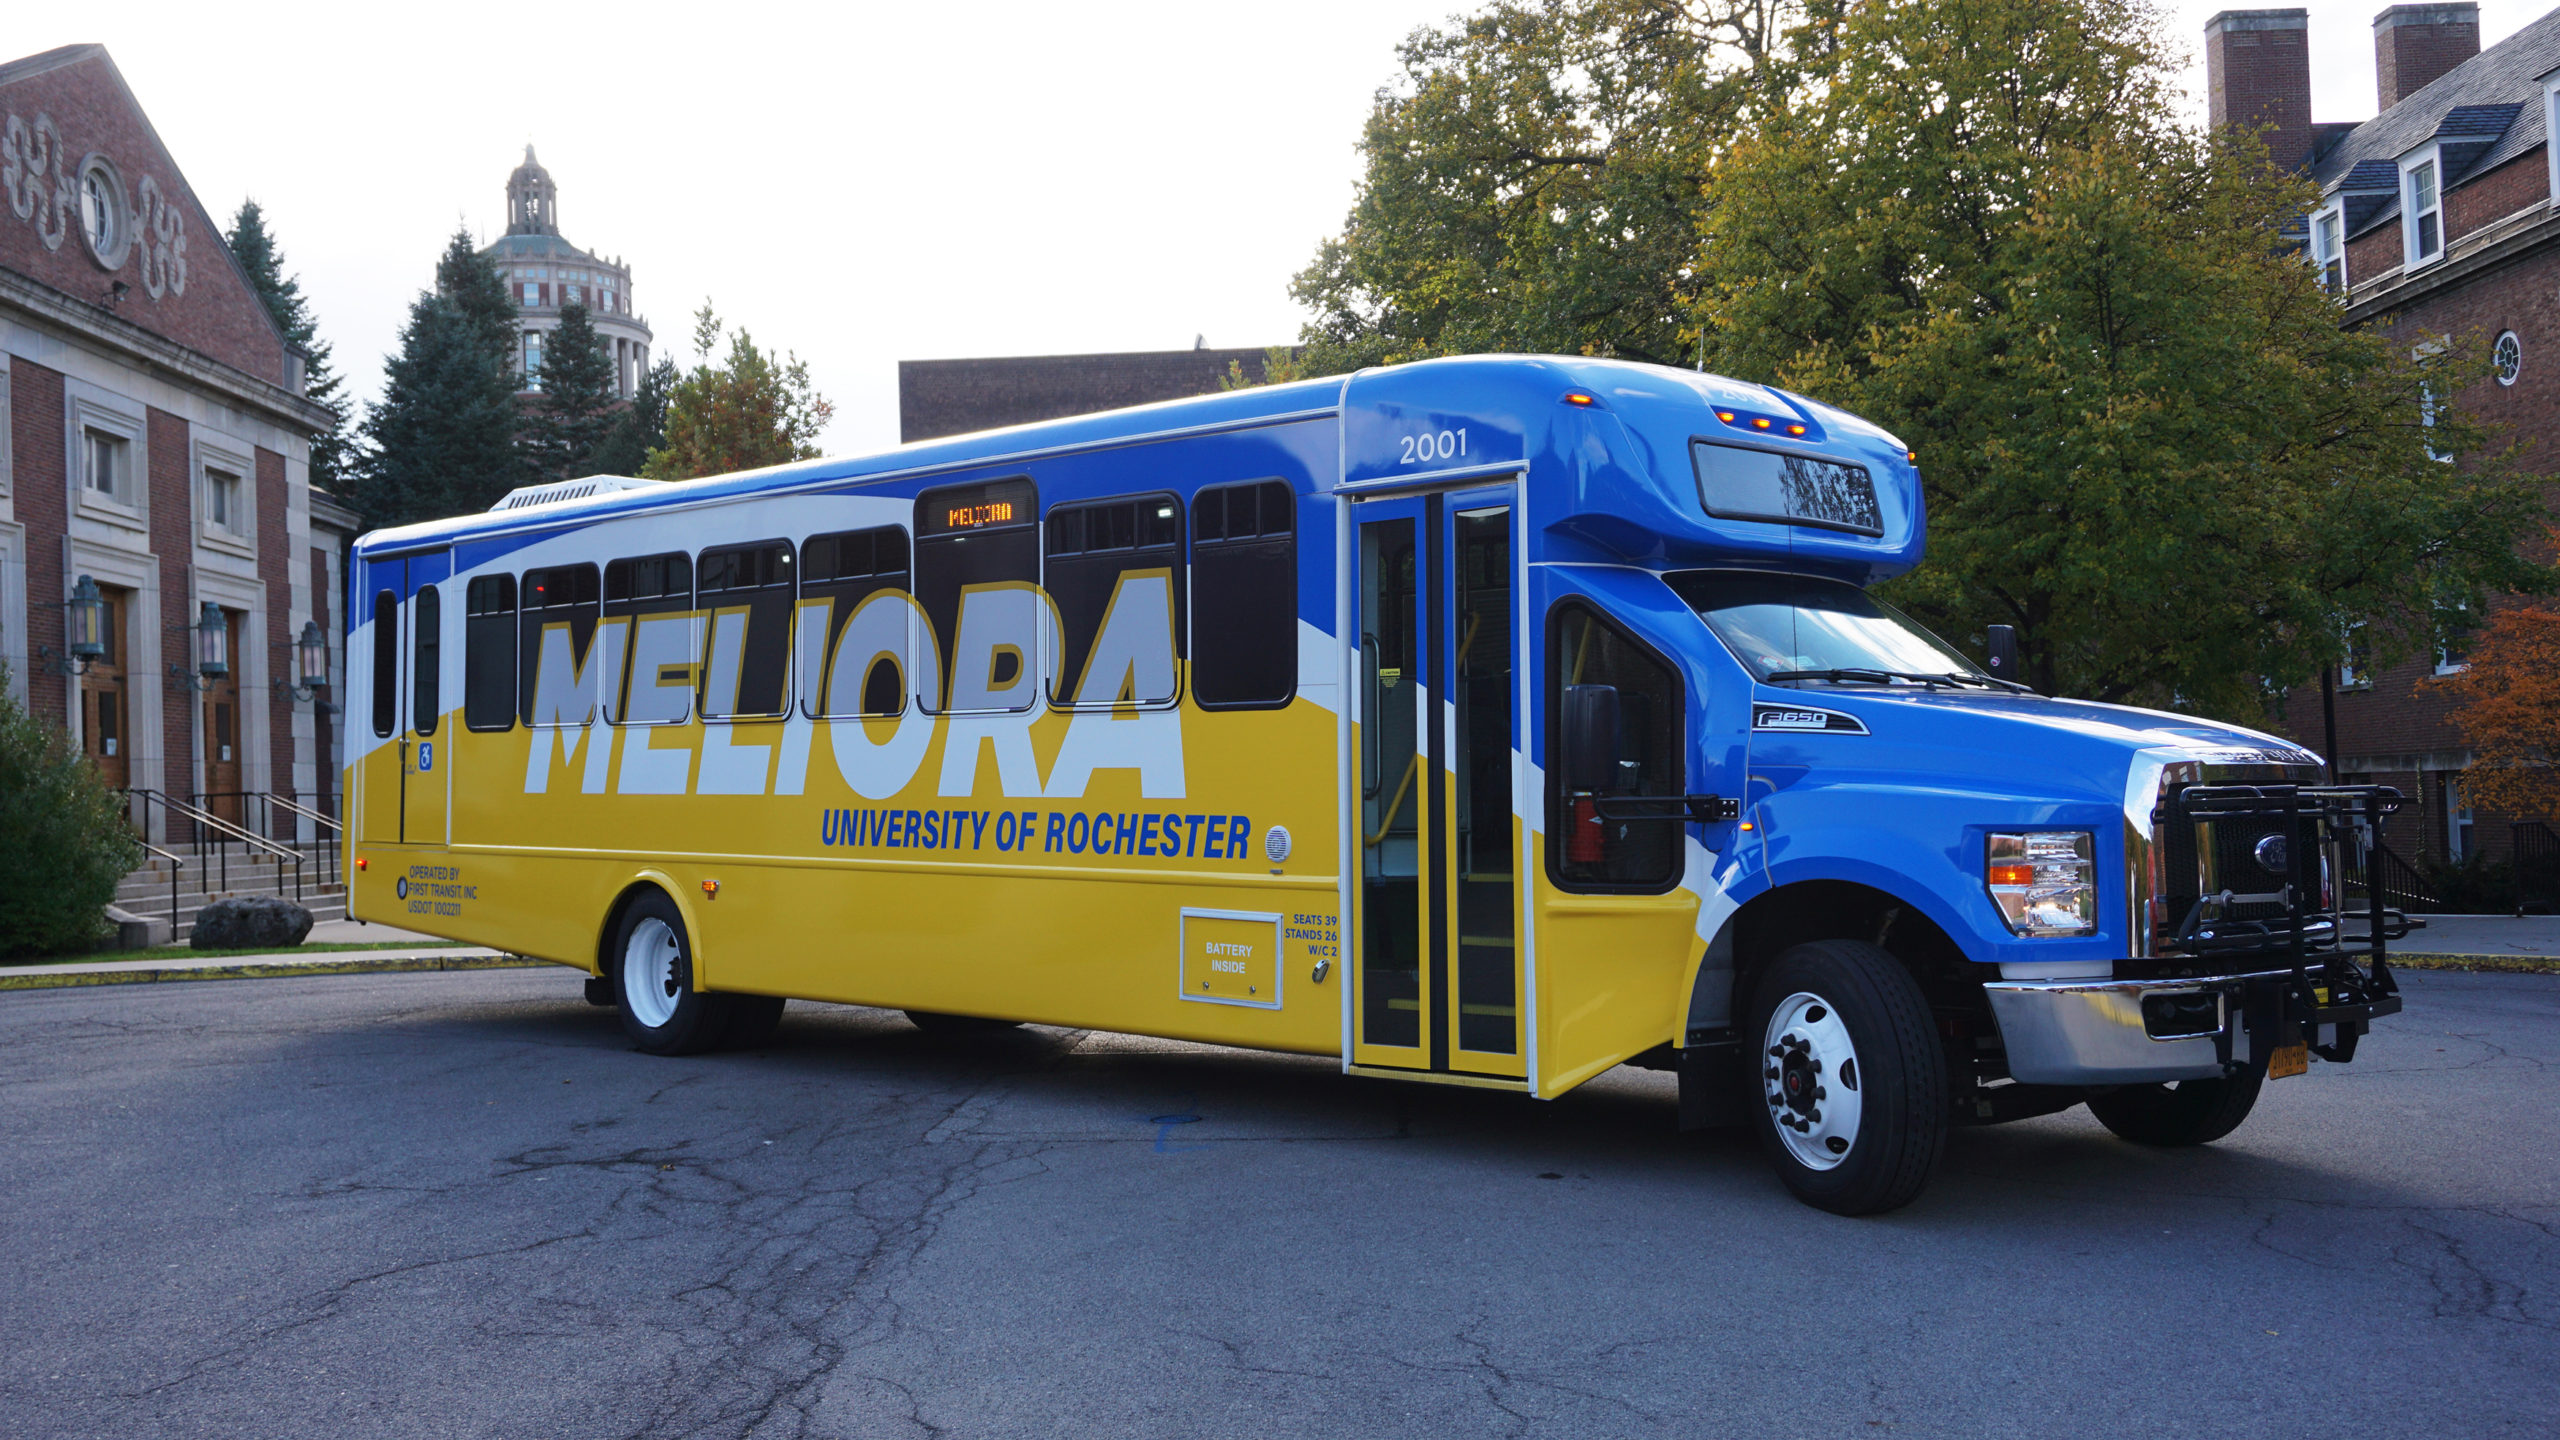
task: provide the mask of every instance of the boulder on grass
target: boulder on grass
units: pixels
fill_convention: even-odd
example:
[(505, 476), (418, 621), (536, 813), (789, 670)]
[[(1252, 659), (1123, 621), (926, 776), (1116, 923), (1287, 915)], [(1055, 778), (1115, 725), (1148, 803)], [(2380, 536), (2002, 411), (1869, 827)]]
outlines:
[(222, 899), (206, 905), (196, 916), (191, 938), (192, 948), (283, 950), (299, 945), (312, 929), (313, 918), (305, 907), (277, 896), (255, 895)]

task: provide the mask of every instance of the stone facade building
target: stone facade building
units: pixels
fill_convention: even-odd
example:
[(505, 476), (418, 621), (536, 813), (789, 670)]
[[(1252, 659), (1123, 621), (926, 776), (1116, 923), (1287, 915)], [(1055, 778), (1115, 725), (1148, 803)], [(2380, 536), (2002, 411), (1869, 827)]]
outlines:
[[(309, 493), (308, 446), (332, 415), (303, 394), (303, 360), (287, 343), (105, 50), (84, 44), (0, 64), (0, 419), (0, 653), (11, 690), (37, 715), (65, 727), (114, 785), (203, 803), (237, 818), (248, 794), (325, 798), (334, 769), (327, 716), (294, 690), (297, 645), (308, 622), (334, 636), (339, 555), (353, 518)], [(67, 621), (103, 612), (103, 654), (75, 662)], [(200, 625), (221, 632), (225, 663), (219, 676), (197, 662)], [(89, 593), (98, 603), (76, 612), (68, 602)], [(150, 811), (152, 832), (164, 834), (165, 812)]]
[(507, 181), (508, 222), (505, 234), (481, 253), (495, 264), (518, 304), (520, 339), (516, 361), (526, 394), (539, 390), (542, 356), (547, 334), (558, 326), (564, 305), (584, 303), (599, 337), (615, 363), (617, 395), (631, 397), (648, 367), (652, 332), (633, 306), (629, 264), (583, 251), (563, 238), (558, 227), (557, 186), (528, 144), (523, 162)]
[(1236, 363), (1257, 383), (1264, 377), (1265, 352), (1260, 349), (1210, 349), (1201, 345), (1189, 350), (1050, 356), (901, 361), (899, 368), (901, 441), (910, 442), (1090, 413), (1214, 392)]
[[(2560, 118), (2560, 10), (2546, 15), (2482, 52), (2476, 4), (2393, 5), (2375, 17), (2377, 115), (2352, 123), (2313, 123), (2305, 10), (2223, 11), (2205, 26), (2212, 122), (2269, 126), (2272, 158), (2303, 168), (2322, 194), (2307, 223), (2310, 256), (2339, 296), (2348, 326), (2388, 323), (2414, 347), (2470, 336), (2492, 346), (2499, 373), (2456, 398), (2466, 409), (2528, 444), (2526, 465), (2560, 474), (2560, 203), (2560, 151), (2550, 142)], [(2421, 682), (2463, 668), (2463, 637), (2455, 625), (2431, 654), (2379, 672), (2354, 662), (2288, 698), (2289, 727), (2303, 740), (2329, 754), (2343, 779), (2394, 785), (2423, 801), (2416, 824), (2402, 820), (2393, 841), (2439, 860), (2507, 853), (2508, 818), (2477, 813), (2462, 797), (2462, 775), (2476, 757), (2447, 718), (2453, 702)]]

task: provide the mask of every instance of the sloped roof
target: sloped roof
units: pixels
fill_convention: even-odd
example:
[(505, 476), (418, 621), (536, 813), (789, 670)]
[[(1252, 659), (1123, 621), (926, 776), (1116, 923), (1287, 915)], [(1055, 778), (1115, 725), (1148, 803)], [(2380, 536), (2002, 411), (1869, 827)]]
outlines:
[(2544, 78), (2560, 68), (2560, 10), (2554, 10), (2456, 67), (2356, 129), (2313, 165), (2310, 178), (2331, 193), (2362, 166), (2390, 163), (2395, 192), (2398, 158), (2437, 139), (2492, 142), (2458, 172), (2443, 177), (2447, 186), (2508, 161), (2544, 143), (2547, 129), (2545, 107), (2538, 103)]

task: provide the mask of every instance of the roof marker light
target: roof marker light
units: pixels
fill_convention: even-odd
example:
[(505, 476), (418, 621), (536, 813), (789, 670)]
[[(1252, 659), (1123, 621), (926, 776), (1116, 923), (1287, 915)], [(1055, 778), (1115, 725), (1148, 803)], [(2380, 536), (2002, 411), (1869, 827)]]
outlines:
[(1917, 458), (1916, 449), (1906, 451), (1906, 458), (1909, 463), (1916, 464)]
[(1772, 423), (1769, 419), (1765, 418), (1756, 418), (1751, 422), (1755, 428), (1764, 430), (1770, 428)]
[(1720, 421), (1730, 424), (1735, 422), (1737, 416), (1731, 411), (1716, 411), (1717, 415)]
[(1563, 396), (1564, 402), (1571, 405), (1586, 407), (1595, 404), (1595, 398), (1588, 393), (1573, 392)]
[(1793, 436), (1801, 436), (1805, 434), (1807, 427), (1799, 423), (1786, 426), (1787, 433)]

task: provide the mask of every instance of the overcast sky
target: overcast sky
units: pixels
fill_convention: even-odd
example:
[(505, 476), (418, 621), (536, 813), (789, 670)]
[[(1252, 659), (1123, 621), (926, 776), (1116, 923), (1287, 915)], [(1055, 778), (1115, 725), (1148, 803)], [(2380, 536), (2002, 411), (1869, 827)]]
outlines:
[[(504, 229), (503, 183), (530, 140), (558, 184), (562, 231), (578, 246), (625, 258), (660, 351), (689, 361), (690, 312), (706, 297), (765, 344), (798, 352), (838, 411), (825, 448), (850, 454), (895, 444), (898, 359), (1274, 344), (1294, 338), (1300, 319), (1286, 285), (1345, 216), (1359, 168), (1354, 145), (1374, 91), (1393, 77), (1396, 41), (1467, 6), (1452, 0), (1297, 0), (1271, 6), (1100, 0), (1068, 5), (550, 5), (403, 7), (261, 4), (215, 7), (130, 1), (110, 8), (30, 7), (7, 27), (11, 54), (103, 40), (205, 205), (225, 224), (244, 194), (260, 200), (357, 395), (370, 398), (409, 304), (458, 222), (484, 239)], [(2311, 4), (2316, 119), (2362, 119), (2374, 110), (2370, 1)], [(2492, 0), (2480, 7), (2490, 45), (2546, 7)], [(2168, 23), (2191, 54), (2214, 4), (2177, 4)]]

